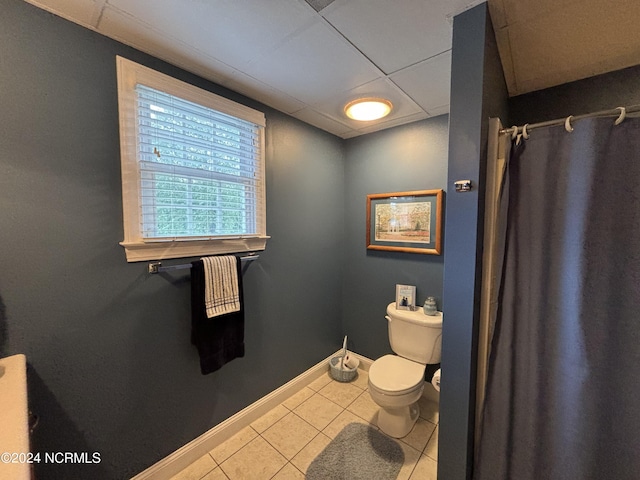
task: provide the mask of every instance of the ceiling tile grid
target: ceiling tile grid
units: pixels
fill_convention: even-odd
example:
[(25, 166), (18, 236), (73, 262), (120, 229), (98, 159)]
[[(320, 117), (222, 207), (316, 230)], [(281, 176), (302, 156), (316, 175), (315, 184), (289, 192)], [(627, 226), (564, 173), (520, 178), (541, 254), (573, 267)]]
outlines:
[(309, 105), (326, 100), (338, 92), (344, 91), (372, 81), (381, 75), (378, 69), (364, 58), (349, 44), (321, 20), (317, 20), (307, 28), (290, 37), (287, 41), (258, 60), (245, 67), (244, 71), (255, 78), (259, 78), (265, 83), (272, 85)]
[(252, 99), (260, 99), (260, 102), (277, 109), (287, 114), (291, 114), (300, 110), (305, 107), (305, 104), (299, 100), (292, 97), (287, 93), (276, 89), (242, 72), (234, 71), (226, 80), (230, 88)]
[[(133, 46), (142, 51), (224, 86), (230, 88), (229, 81), (234, 71), (232, 67), (190, 47), (177, 39), (169, 38), (167, 34), (163, 33), (115, 8), (106, 7), (101, 14), (96, 30), (101, 33), (121, 42)], [(185, 51), (191, 52), (187, 57), (184, 53)]]
[(307, 6), (294, 1), (280, 0), (242, 2), (235, 0), (217, 0), (213, 1), (195, 0), (153, 0), (153, 8), (149, 8), (150, 2), (137, 0), (108, 0), (108, 6), (116, 8), (141, 22), (152, 25), (155, 30), (171, 38), (175, 38), (198, 51), (240, 70), (245, 65), (271, 51), (291, 35), (306, 28), (317, 19), (317, 14)]
[[(238, 2), (234, 0), (155, 0), (151, 9), (146, 0), (27, 0), (36, 5), (241, 93), (339, 136), (359, 134), (429, 116), (425, 106), (442, 108), (447, 102), (425, 99), (425, 89), (418, 77), (422, 62), (450, 48), (451, 26), (445, 16), (463, 3), (459, 0), (449, 1), (400, 0), (393, 2), (378, 0), (281, 0)], [(347, 118), (343, 112), (344, 103), (362, 96), (382, 96), (393, 101), (394, 109), (389, 117), (380, 121), (360, 123)], [(447, 84), (437, 87), (431, 83), (439, 76), (433, 72), (428, 79), (438, 99), (448, 88), (448, 72), (439, 78)]]
[(390, 79), (404, 91), (419, 105), (428, 113), (432, 111), (449, 105), (450, 91), (451, 49), (446, 51), (412, 66), (402, 70), (390, 76)]
[[(361, 134), (448, 112), (449, 98), (452, 25), (454, 16), (478, 4), (481, 0), (48, 0), (24, 0), (36, 6), (131, 46), (344, 138)], [(605, 9), (602, 0), (488, 0), (509, 94), (513, 96), (633, 65), (640, 64), (640, 36), (634, 34), (640, 22), (640, 0), (607, 0)], [(390, 99), (396, 107), (388, 117), (374, 122), (359, 123), (347, 118), (342, 111), (343, 103), (365, 95), (379, 95)]]
[(326, 115), (321, 112), (317, 111), (311, 107), (306, 107), (292, 114), (293, 117), (322, 129), (342, 138), (346, 138), (351, 135), (352, 135), (358, 131), (340, 121)]
[(456, 8), (455, 4), (460, 2), (455, 0), (448, 2), (431, 2), (423, 0), (404, 0), (391, 2), (387, 0), (337, 0), (321, 12), (322, 16), (353, 44), (360, 51), (387, 75), (451, 48), (452, 28), (446, 17), (451, 8)]

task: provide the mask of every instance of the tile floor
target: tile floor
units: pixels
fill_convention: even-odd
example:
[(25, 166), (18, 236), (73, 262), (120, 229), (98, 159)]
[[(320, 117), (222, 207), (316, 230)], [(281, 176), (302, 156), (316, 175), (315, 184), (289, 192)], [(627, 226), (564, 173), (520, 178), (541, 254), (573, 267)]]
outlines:
[[(367, 387), (367, 372), (360, 370), (358, 376), (352, 383), (342, 383), (332, 380), (327, 373), (242, 430), (232, 438), (215, 448), (172, 478), (172, 480), (277, 480), (304, 479), (306, 470), (314, 459), (347, 424), (355, 422), (376, 426), (378, 406), (371, 400)], [(404, 451), (405, 462), (398, 476), (398, 480), (437, 480), (438, 403), (423, 396), (420, 402), (420, 417), (413, 429), (406, 437), (396, 440)]]

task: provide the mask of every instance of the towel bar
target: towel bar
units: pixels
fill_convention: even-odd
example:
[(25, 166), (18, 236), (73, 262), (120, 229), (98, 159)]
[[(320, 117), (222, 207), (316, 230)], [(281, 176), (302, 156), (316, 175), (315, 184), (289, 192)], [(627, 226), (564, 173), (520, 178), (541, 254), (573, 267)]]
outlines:
[[(155, 274), (168, 271), (185, 269), (189, 269), (192, 267), (191, 263), (185, 264), (181, 264), (164, 266), (163, 267), (161, 261), (151, 262), (148, 265), (148, 274)], [(246, 262), (255, 260), (259, 258), (259, 254), (251, 253), (244, 256), (239, 257), (242, 262)]]

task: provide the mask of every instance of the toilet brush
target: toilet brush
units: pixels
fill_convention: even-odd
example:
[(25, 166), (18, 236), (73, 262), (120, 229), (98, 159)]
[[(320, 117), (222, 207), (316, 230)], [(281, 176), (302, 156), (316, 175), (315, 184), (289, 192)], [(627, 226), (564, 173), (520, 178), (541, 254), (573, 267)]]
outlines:
[(345, 336), (343, 342), (343, 346), (341, 360), (340, 365), (341, 363), (341, 370), (344, 370), (344, 364), (345, 358), (347, 355), (347, 336)]

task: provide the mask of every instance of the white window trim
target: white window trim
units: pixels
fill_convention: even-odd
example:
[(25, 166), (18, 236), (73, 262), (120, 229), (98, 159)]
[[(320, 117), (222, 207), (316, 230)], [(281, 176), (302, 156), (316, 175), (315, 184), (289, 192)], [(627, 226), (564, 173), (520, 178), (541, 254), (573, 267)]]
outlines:
[[(121, 154), (123, 213), (124, 239), (120, 244), (124, 247), (127, 261), (131, 262), (255, 251), (264, 250), (268, 239), (264, 222), (258, 235), (218, 237), (213, 239), (143, 240), (140, 230), (140, 217), (139, 196), (140, 180), (137, 155), (135, 86), (139, 83), (163, 90), (168, 93), (179, 97), (252, 122), (264, 128), (266, 123), (263, 113), (183, 82), (121, 57), (117, 56), (117, 75)], [(261, 135), (261, 165), (264, 173), (265, 138), (264, 129)], [(262, 218), (266, 219), (265, 189), (262, 188)]]

